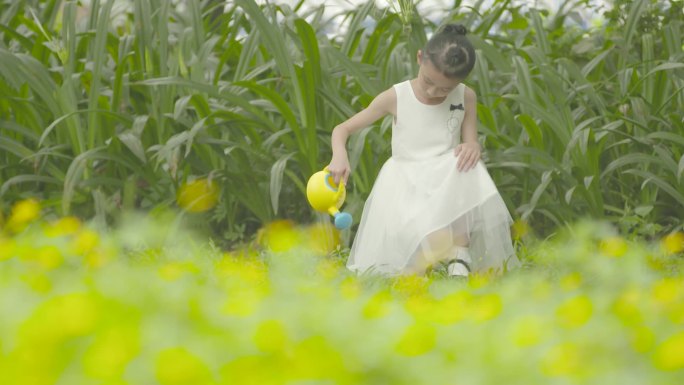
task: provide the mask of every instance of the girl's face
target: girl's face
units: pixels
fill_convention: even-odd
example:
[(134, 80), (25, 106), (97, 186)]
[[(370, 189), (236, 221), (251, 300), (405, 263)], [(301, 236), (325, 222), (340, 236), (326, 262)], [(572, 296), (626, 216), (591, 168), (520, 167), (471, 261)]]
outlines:
[(442, 74), (427, 57), (423, 56), (422, 51), (418, 51), (418, 62), (420, 66), (418, 76), (418, 83), (424, 96), (430, 99), (442, 99), (448, 95), (453, 89), (461, 83), (462, 79), (449, 78)]

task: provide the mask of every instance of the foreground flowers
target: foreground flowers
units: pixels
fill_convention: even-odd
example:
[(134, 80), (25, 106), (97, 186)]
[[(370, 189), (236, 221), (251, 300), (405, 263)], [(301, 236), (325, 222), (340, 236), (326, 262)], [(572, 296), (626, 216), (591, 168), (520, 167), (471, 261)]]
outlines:
[(467, 282), (448, 280), (437, 271), (430, 277), (377, 278), (351, 275), (344, 267), (344, 258), (334, 257), (340, 236), (323, 225), (301, 226), (281, 221), (265, 227), (259, 236), (260, 246), (225, 252), (168, 226), (169, 220), (158, 222), (137, 218), (128, 225), (103, 234), (72, 217), (45, 222), (26, 214), (22, 229), (3, 227), (0, 241), (0, 384), (29, 384), (255, 384), (333, 383), (340, 384), (493, 384), (630, 383), (635, 377), (648, 384), (675, 384), (684, 374), (684, 279), (681, 273), (682, 257), (659, 244), (647, 245), (618, 238), (603, 226), (588, 223), (574, 228), (572, 237), (562, 237), (535, 247), (526, 257), (529, 266), (502, 277), (476, 276)]

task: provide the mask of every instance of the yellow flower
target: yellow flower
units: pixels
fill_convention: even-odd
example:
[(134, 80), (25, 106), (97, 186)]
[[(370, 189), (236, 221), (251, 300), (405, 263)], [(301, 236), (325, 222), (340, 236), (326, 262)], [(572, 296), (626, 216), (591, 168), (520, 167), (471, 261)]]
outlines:
[(580, 273), (576, 272), (567, 275), (563, 277), (560, 281), (560, 286), (563, 290), (567, 291), (571, 291), (576, 289), (580, 287), (582, 283), (582, 277)]
[(279, 356), (268, 356), (261, 354), (252, 356), (243, 356), (236, 358), (221, 368), (221, 384), (260, 385), (282, 385), (288, 377), (292, 368), (286, 360)]
[(295, 227), (294, 222), (287, 220), (278, 220), (268, 224), (258, 231), (257, 242), (261, 245), (275, 252), (285, 252), (301, 244), (300, 234)]
[(173, 281), (177, 280), (183, 276), (188, 271), (188, 267), (186, 264), (178, 262), (169, 262), (159, 267), (158, 272), (159, 276), (163, 279), (167, 281)]
[(566, 342), (555, 346), (543, 357), (541, 364), (543, 373), (549, 376), (571, 376), (579, 374), (579, 373), (583, 366), (582, 355), (579, 348), (574, 344), (570, 342)]
[(655, 342), (655, 335), (653, 331), (647, 327), (643, 326), (635, 327), (631, 332), (631, 343), (632, 347), (636, 352), (643, 353), (647, 352), (651, 350)]
[(511, 229), (513, 238), (517, 240), (522, 238), (528, 234), (530, 230), (530, 227), (526, 220), (518, 219), (513, 224)]
[(327, 280), (331, 280), (339, 276), (341, 271), (343, 268), (342, 260), (330, 258), (325, 258), (320, 261), (317, 265), (317, 271), (320, 276)]
[(520, 318), (511, 325), (511, 331), (510, 336), (513, 343), (519, 347), (530, 347), (538, 344), (543, 340), (546, 328), (541, 318), (533, 315), (528, 315)]
[(345, 362), (341, 353), (329, 342), (322, 336), (313, 336), (300, 341), (293, 349), (292, 354), (292, 358), (288, 361), (289, 367), (285, 374), (290, 375), (293, 381), (282, 381), (283, 377), (281, 379), (281, 383), (304, 383), (306, 382), (319, 384), (322, 383), (356, 383), (349, 380), (350, 376), (345, 367)]
[(282, 322), (278, 320), (268, 320), (261, 323), (257, 328), (254, 338), (255, 345), (263, 352), (270, 353), (275, 353), (283, 350), (288, 342), (288, 334)]
[(25, 226), (39, 217), (41, 208), (37, 200), (33, 199), (28, 199), (17, 202), (13, 207), (7, 223), (7, 228), (13, 232), (19, 232), (23, 230)]
[(628, 248), (626, 241), (622, 238), (618, 236), (612, 236), (614, 237), (609, 237), (602, 240), (599, 245), (599, 248), (602, 254), (611, 257), (621, 257), (627, 252)]
[(642, 312), (638, 305), (643, 300), (641, 290), (637, 288), (631, 288), (623, 292), (615, 301), (610, 308), (616, 316), (624, 323), (628, 325), (637, 325), (641, 323), (643, 319)]
[(28, 274), (22, 278), (31, 288), (37, 292), (45, 294), (49, 292), (52, 289), (53, 285), (50, 279), (43, 273), (35, 273), (33, 274)]
[(684, 297), (684, 281), (680, 278), (663, 278), (653, 284), (651, 291), (653, 299), (658, 303), (664, 305), (672, 304)]
[(580, 295), (566, 301), (556, 309), (556, 316), (562, 326), (570, 328), (574, 328), (582, 326), (591, 318), (593, 311), (593, 305), (591, 299), (585, 295)]
[(400, 276), (395, 279), (392, 288), (401, 294), (410, 296), (415, 295), (421, 295), (426, 293), (429, 285), (430, 281), (429, 279), (422, 276), (414, 275), (407, 275), (403, 276)]
[(156, 376), (160, 384), (165, 385), (204, 385), (213, 383), (211, 371), (201, 359), (184, 348), (178, 347), (164, 350), (158, 355), (156, 365)]
[(90, 252), (98, 246), (100, 242), (100, 238), (98, 233), (92, 230), (88, 229), (83, 229), (76, 235), (72, 242), (72, 249), (75, 254), (80, 255), (85, 255)]
[(189, 212), (197, 213), (206, 211), (212, 208), (217, 204), (219, 196), (219, 189), (216, 183), (212, 180), (202, 178), (183, 184), (180, 188), (177, 195), (177, 202), (180, 207)]
[(380, 291), (371, 297), (371, 298), (366, 304), (363, 309), (363, 316), (366, 318), (379, 318), (384, 317), (388, 313), (389, 309), (389, 304), (391, 301), (391, 297), (389, 293), (385, 291)]
[(45, 226), (45, 234), (49, 237), (54, 237), (71, 235), (76, 233), (81, 227), (81, 222), (78, 218), (71, 216), (66, 216), (68, 217), (63, 217)]
[(98, 379), (112, 379), (122, 376), (128, 363), (140, 352), (140, 338), (138, 329), (130, 326), (115, 326), (97, 334), (93, 343), (83, 355), (83, 362), (84, 370), (88, 375)]
[(473, 320), (480, 322), (488, 321), (494, 319), (501, 313), (503, 306), (502, 301), (499, 295), (495, 293), (491, 293), (473, 297), (471, 304), (471, 310), (470, 314)]
[(435, 320), (435, 322), (442, 324), (453, 324), (463, 320), (469, 316), (472, 309), (471, 304), (473, 295), (468, 290), (461, 290), (449, 294), (437, 301), (433, 308)]
[(36, 263), (41, 267), (47, 270), (51, 270), (56, 268), (62, 265), (64, 259), (59, 249), (55, 246), (44, 246), (36, 248), (33, 254), (23, 256), (23, 259), (29, 259)]
[(100, 306), (90, 294), (74, 293), (53, 298), (41, 304), (22, 326), (22, 337), (26, 342), (46, 344), (56, 343), (72, 337), (82, 336), (90, 333), (95, 327), (100, 317)]
[(251, 255), (246, 251), (242, 251), (243, 258), (230, 253), (224, 255), (224, 258), (220, 259), (216, 264), (216, 268), (218, 273), (223, 276), (233, 278), (232, 281), (238, 283), (261, 284), (266, 283), (268, 279), (266, 266), (264, 262)]
[(241, 317), (247, 317), (255, 313), (260, 306), (266, 294), (264, 291), (258, 290), (255, 288), (243, 288), (242, 290), (230, 292), (226, 301), (222, 309), (225, 314)]
[(6, 260), (11, 258), (15, 256), (15, 249), (16, 243), (14, 239), (9, 239), (5, 238), (0, 235), (0, 261)]
[(674, 370), (684, 369), (684, 331), (681, 331), (676, 334), (671, 336), (661, 343), (656, 349), (653, 356), (653, 361), (656, 368), (669, 371)]
[(340, 290), (342, 297), (349, 300), (358, 298), (362, 291), (362, 289), (356, 278), (352, 276), (347, 276), (340, 284)]
[(436, 346), (436, 331), (434, 327), (426, 323), (417, 323), (408, 327), (395, 348), (399, 354), (406, 356), (414, 356), (421, 355), (430, 351)]
[(661, 244), (663, 248), (667, 254), (675, 254), (680, 253), (684, 251), (684, 233), (680, 231), (669, 234), (662, 239)]

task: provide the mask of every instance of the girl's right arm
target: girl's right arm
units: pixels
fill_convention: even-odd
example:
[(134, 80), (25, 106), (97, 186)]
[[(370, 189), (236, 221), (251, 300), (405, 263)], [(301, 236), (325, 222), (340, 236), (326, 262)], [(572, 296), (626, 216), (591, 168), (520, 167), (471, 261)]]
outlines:
[(336, 183), (343, 179), (346, 185), (351, 170), (346, 149), (346, 143), (349, 136), (353, 133), (371, 124), (390, 113), (396, 116), (396, 93), (393, 87), (376, 96), (369, 106), (335, 127), (332, 132), (331, 143), (333, 155), (328, 168)]

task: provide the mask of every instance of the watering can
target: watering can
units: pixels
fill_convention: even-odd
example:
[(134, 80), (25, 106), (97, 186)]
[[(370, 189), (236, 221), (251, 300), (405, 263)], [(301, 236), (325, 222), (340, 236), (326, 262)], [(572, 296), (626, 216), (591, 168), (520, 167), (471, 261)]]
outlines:
[(335, 227), (339, 229), (347, 229), (352, 223), (352, 216), (348, 213), (338, 211), (344, 202), (346, 196), (346, 192), (344, 183), (341, 179), (338, 185), (326, 166), (323, 170), (315, 173), (309, 178), (307, 185), (307, 198), (311, 206), (317, 211), (327, 213), (333, 216)]

